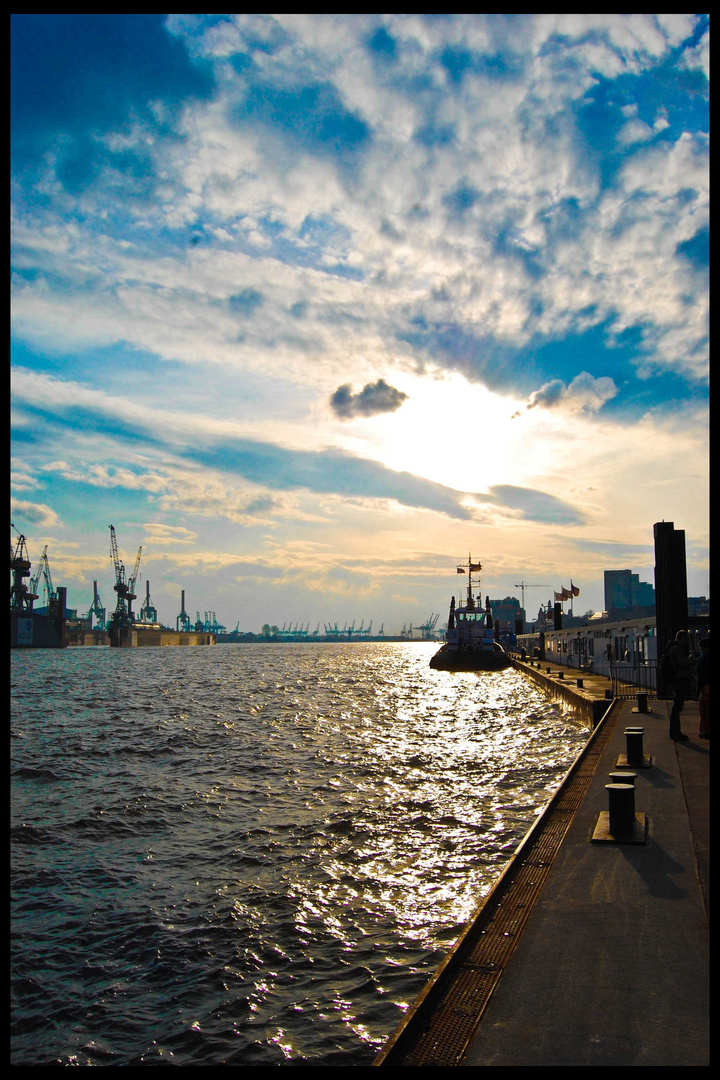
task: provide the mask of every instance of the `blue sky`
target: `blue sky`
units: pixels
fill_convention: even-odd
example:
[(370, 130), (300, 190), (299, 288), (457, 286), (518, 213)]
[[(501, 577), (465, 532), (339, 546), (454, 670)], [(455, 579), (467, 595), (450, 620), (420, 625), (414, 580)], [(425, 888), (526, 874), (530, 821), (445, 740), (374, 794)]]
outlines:
[(95, 578), (106, 607), (113, 600), (108, 524), (113, 523), (127, 565), (143, 545), (141, 574), (164, 621), (174, 625), (183, 587), (189, 612), (215, 611), (220, 622), (250, 630), (268, 623), (383, 622), (387, 633), (446, 609), (459, 558), (481, 558), (490, 596), (514, 595), (521, 579), (539, 587), (526, 595), (530, 613), (573, 577), (581, 610), (602, 608), (602, 571), (627, 567), (653, 581), (652, 522), (670, 519), (687, 534), (689, 593), (708, 595), (708, 162), (709, 28), (707, 15), (39, 15), (11, 16), (12, 317), (12, 517), (37, 560), (45, 543), (55, 583), (67, 584), (71, 605), (87, 611)]

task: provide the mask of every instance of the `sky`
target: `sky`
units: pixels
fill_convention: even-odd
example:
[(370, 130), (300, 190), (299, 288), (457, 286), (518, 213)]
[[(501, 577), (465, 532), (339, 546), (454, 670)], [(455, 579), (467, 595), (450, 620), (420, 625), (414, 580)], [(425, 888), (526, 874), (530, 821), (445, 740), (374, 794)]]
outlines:
[(183, 588), (188, 614), (211, 612), (230, 629), (257, 631), (263, 624), (383, 626), (386, 634), (446, 612), (468, 554), (483, 564), (483, 593), (524, 597), (529, 616), (571, 580), (580, 590), (574, 613), (603, 608), (603, 570), (627, 568), (653, 583), (653, 522), (672, 521), (686, 533), (688, 594), (709, 596), (708, 497), (709, 24), (707, 14), (486, 15), (18, 14), (11, 16), (12, 321), (11, 326), (12, 523), (24, 534), (35, 566), (46, 543), (53, 582), (83, 614), (92, 602), (94, 579), (105, 607), (114, 607), (111, 522), (128, 574), (142, 545), (138, 595), (149, 592), (163, 622), (174, 627)]

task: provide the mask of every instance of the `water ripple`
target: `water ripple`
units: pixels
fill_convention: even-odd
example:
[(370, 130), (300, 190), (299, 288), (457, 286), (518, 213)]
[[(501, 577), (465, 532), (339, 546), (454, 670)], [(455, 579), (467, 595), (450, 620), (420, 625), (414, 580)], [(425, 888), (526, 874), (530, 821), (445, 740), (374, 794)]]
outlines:
[(430, 671), (431, 645), (366, 644), (221, 646), (201, 649), (28, 651), (12, 657), (12, 852), (13, 858), (12, 1063), (23, 1065), (367, 1065), (492, 884), (588, 735), (512, 670), (491, 677)]

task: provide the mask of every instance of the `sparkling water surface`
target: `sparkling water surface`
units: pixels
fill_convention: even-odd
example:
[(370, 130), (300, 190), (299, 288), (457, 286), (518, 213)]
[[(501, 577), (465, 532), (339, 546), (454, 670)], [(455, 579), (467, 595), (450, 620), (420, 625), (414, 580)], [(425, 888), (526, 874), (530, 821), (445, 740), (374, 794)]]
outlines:
[(12, 1065), (368, 1065), (454, 941), (590, 734), (514, 670), (490, 674), (437, 672), (427, 666), (437, 646), (429, 643), (235, 644), (193, 648), (18, 650), (12, 653)]

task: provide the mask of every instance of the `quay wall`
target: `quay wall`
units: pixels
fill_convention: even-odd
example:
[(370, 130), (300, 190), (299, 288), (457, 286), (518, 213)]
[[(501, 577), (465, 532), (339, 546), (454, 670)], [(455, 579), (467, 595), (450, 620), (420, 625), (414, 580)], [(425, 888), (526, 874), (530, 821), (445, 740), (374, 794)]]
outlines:
[(215, 635), (207, 632), (182, 632), (160, 629), (161, 630), (150, 629), (144, 630), (138, 629), (133, 631), (133, 644), (139, 647), (188, 646), (215, 645)]
[(62, 648), (68, 645), (65, 620), (48, 615), (41, 615), (33, 612), (25, 613), (11, 612), (10, 625), (10, 640), (11, 648)]
[[(610, 701), (586, 691), (584, 685), (586, 680), (581, 676), (570, 678), (564, 672), (561, 680), (558, 674), (554, 674), (541, 662), (536, 661), (533, 665), (511, 656), (512, 665), (544, 690), (552, 700), (559, 701), (571, 706), (578, 718), (590, 729), (594, 729), (608, 709)], [(583, 686), (578, 685), (578, 679), (582, 682)]]
[[(215, 645), (215, 635), (207, 632), (180, 632), (162, 629), (148, 629), (144, 630), (133, 628), (131, 632), (131, 639), (124, 641), (122, 647), (161, 647), (211, 645)], [(70, 630), (67, 634), (67, 645), (72, 646), (84, 647), (97, 646), (111, 646), (111, 638), (109, 632), (97, 630)]]

